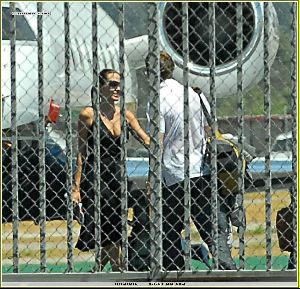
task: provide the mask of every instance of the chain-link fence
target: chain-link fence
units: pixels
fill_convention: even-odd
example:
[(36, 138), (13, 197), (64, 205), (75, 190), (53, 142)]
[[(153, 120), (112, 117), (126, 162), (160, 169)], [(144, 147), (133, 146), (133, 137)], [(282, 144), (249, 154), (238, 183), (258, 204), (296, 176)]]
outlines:
[[(109, 3), (62, 3), (2, 2), (2, 273), (122, 272), (122, 278), (137, 278), (135, 272), (146, 272), (151, 280), (168, 277), (167, 271), (199, 271), (191, 276), (193, 280), (204, 277), (200, 272), (230, 270), (242, 276), (261, 269), (267, 278), (269, 272), (297, 268), (297, 114), (296, 73), (297, 47), (296, 42), (297, 4), (292, 2), (274, 3), (248, 2), (242, 3), (216, 2)], [(172, 76), (167, 73), (170, 69), (167, 55), (171, 56), (175, 64)], [(286, 207), (282, 219), (277, 216), (278, 211)], [(105, 280), (111, 280), (109, 273), (102, 273)], [(167, 53), (161, 58), (162, 49)]]

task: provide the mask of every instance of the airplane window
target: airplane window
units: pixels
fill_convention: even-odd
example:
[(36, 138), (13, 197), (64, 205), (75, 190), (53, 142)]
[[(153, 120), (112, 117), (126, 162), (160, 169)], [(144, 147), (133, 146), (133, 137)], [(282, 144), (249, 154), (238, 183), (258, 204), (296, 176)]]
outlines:
[[(32, 41), (36, 40), (36, 38), (34, 33), (28, 23), (26, 19), (23, 15), (17, 15), (15, 16), (16, 20), (16, 40)], [(10, 31), (10, 26), (9, 21), (10, 11), (9, 7), (2, 7), (2, 40), (8, 40), (11, 38), (9, 37)], [(17, 12), (21, 12), (17, 7), (16, 9)]]
[(276, 152), (287, 151), (291, 151), (292, 149), (292, 140), (291, 138), (287, 139), (289, 138), (281, 140), (277, 140), (275, 144), (274, 143), (273, 151)]

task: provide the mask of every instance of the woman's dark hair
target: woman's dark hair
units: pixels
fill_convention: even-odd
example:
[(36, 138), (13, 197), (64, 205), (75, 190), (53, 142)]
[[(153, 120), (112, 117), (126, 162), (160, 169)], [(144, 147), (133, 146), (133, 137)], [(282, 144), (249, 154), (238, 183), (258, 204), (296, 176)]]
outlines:
[(120, 74), (119, 72), (113, 69), (103, 69), (99, 74), (99, 86), (101, 87), (105, 84), (107, 79), (107, 75), (110, 73), (115, 73)]

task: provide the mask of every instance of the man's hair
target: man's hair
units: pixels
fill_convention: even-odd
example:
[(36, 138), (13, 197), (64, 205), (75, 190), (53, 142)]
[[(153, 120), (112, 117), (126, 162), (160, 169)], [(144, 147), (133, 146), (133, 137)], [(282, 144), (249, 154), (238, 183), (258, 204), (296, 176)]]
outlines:
[(160, 54), (160, 74), (162, 79), (165, 80), (171, 78), (172, 78), (175, 65), (173, 60), (169, 54), (165, 51), (161, 51)]
[[(160, 75), (161, 79), (165, 80), (171, 78), (172, 78), (173, 73), (175, 65), (172, 58), (171, 57), (166, 51), (161, 51), (160, 54)], [(149, 54), (148, 54), (145, 61), (146, 65), (147, 71), (149, 70)]]
[(107, 75), (110, 73), (115, 73), (120, 74), (119, 72), (113, 69), (112, 69), (108, 68), (110, 69), (103, 69), (99, 74), (99, 86), (101, 87), (105, 84), (107, 79)]

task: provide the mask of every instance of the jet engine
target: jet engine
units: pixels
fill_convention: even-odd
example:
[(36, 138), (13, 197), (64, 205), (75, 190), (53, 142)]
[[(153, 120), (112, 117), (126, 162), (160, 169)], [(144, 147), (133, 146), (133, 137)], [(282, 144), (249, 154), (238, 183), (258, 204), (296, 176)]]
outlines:
[[(215, 6), (215, 43), (216, 67), (215, 74), (216, 92), (218, 97), (225, 97), (236, 93), (237, 89), (237, 3), (227, 2), (218, 2)], [(210, 92), (209, 77), (210, 70), (209, 65), (209, 59), (210, 55), (209, 44), (210, 39), (209, 32), (209, 7), (207, 2), (188, 2), (188, 25), (189, 33), (188, 37), (189, 45), (189, 84), (200, 87), (207, 94)], [(263, 75), (263, 65), (264, 19), (263, 3), (257, 2), (247, 2), (243, 4), (243, 19), (242, 23), (243, 29), (242, 61), (243, 65), (243, 89), (261, 80)], [(174, 77), (180, 82), (182, 78), (183, 57), (182, 52), (182, 19), (181, 15), (182, 7), (182, 3), (178, 2), (165, 2), (160, 4), (159, 8), (160, 14), (160, 25), (159, 23), (161, 47), (171, 55), (175, 62), (177, 67), (174, 73)], [(270, 23), (269, 40), (270, 50), (268, 62), (272, 65), (278, 48), (279, 43), (278, 18), (274, 7), (270, 2), (269, 7)]]

